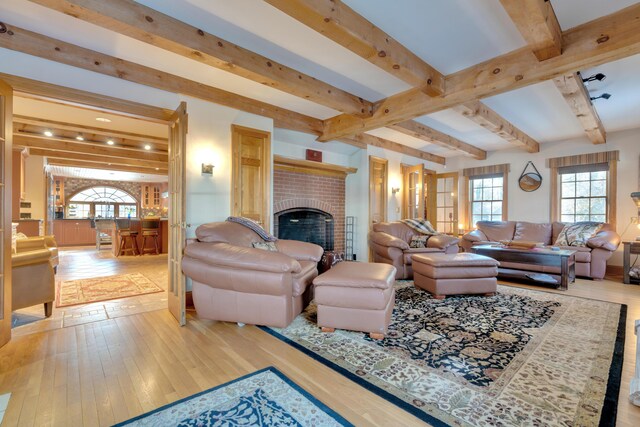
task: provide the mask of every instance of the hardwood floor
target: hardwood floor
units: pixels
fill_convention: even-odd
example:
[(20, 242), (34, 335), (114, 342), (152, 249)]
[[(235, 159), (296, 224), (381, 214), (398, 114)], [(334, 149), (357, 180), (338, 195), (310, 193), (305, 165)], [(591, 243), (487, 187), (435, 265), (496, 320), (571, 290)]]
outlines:
[[(328, 368), (253, 326), (240, 327), (235, 324), (202, 320), (190, 313), (187, 326), (180, 328), (166, 309), (162, 309), (17, 336), (0, 351), (0, 394), (12, 393), (2, 426), (43, 426), (110, 425), (270, 365), (276, 367), (316, 397), (356, 425), (399, 426), (425, 425), (421, 421)], [(618, 426), (640, 426), (640, 409), (628, 403), (629, 382), (634, 374), (635, 344), (632, 322), (640, 317), (640, 286), (631, 286), (606, 280), (598, 282), (579, 279), (566, 294), (628, 304), (627, 336), (618, 417)], [(125, 268), (136, 268), (133, 261)]]

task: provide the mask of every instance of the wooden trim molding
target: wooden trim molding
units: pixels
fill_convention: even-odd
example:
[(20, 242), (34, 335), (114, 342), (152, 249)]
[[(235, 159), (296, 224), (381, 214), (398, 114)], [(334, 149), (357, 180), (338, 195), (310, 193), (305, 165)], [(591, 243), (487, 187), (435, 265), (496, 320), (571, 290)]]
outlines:
[(498, 174), (502, 174), (510, 172), (510, 164), (500, 164), (496, 165), (484, 166), (472, 168), (467, 168), (463, 169), (462, 176), (472, 177), (476, 177), (484, 175)]
[(593, 164), (606, 163), (619, 160), (619, 153), (618, 149), (613, 151), (610, 151), (594, 153), (580, 154), (582, 155), (567, 156), (547, 159), (548, 167), (553, 168), (557, 168), (571, 166), (575, 166)]
[(357, 173), (357, 168), (343, 166), (312, 161), (290, 158), (278, 155), (273, 155), (273, 161), (274, 169), (314, 175), (329, 176), (339, 177), (343, 178), (350, 174)]

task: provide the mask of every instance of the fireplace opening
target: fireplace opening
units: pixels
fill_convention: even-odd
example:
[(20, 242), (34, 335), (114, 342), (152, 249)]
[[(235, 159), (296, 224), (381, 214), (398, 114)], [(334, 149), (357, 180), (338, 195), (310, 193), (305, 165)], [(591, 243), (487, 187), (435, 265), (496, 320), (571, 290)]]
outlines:
[(334, 225), (333, 216), (326, 212), (317, 209), (307, 208), (295, 208), (279, 212), (276, 216), (277, 220), (277, 237), (281, 239), (286, 239), (295, 240), (313, 243), (319, 245), (326, 251), (334, 251)]

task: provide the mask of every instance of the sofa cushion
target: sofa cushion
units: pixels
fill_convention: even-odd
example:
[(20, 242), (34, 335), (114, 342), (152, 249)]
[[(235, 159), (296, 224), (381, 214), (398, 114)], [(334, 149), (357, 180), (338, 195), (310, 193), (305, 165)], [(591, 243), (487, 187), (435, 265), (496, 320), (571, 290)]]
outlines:
[(293, 276), (292, 281), (292, 296), (295, 297), (302, 295), (305, 291), (307, 287), (317, 275), (317, 263), (312, 261), (299, 261), (301, 266), (301, 271)]
[(216, 222), (199, 225), (195, 232), (198, 241), (210, 243), (228, 243), (235, 246), (252, 247), (252, 242), (264, 241), (258, 234), (243, 225), (231, 222)]
[(560, 246), (559, 249), (570, 250), (575, 251), (575, 262), (587, 263), (591, 262), (591, 248), (587, 247), (569, 246)]
[(515, 221), (480, 221), (476, 223), (476, 227), (484, 233), (490, 241), (497, 242), (501, 240), (509, 240), (513, 239), (515, 231)]
[(552, 244), (556, 242), (558, 238), (559, 235), (565, 226), (565, 224), (561, 222), (553, 222), (552, 225), (552, 236), (551, 240)]
[(546, 223), (534, 223), (517, 221), (515, 227), (515, 231), (513, 240), (520, 241), (525, 241), (540, 242), (546, 245), (551, 244), (552, 230), (552, 224)]
[(398, 221), (399, 222), (385, 222), (377, 223), (373, 224), (372, 229), (375, 232), (382, 232), (398, 238), (408, 243), (410, 242), (412, 236), (421, 234), (414, 230), (409, 227), (405, 224)]
[(566, 225), (560, 233), (554, 245), (559, 246), (584, 247), (589, 239), (594, 236), (602, 227), (602, 223), (588, 222), (578, 222), (578, 223)]

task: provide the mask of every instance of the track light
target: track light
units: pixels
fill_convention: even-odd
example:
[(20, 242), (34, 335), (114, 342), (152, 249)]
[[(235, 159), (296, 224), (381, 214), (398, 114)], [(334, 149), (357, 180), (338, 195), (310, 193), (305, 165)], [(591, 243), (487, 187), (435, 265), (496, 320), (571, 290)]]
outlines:
[(108, 139), (110, 140), (107, 140), (107, 144), (110, 145), (114, 145), (114, 141), (112, 139)]
[(608, 100), (612, 95), (608, 93), (604, 93), (600, 95), (595, 97), (590, 97), (590, 100), (593, 101), (597, 99), (603, 98), (602, 99)]
[(53, 136), (53, 132), (50, 130), (45, 130), (43, 133), (44, 135), (48, 137), (52, 137)]
[(588, 82), (599, 81), (603, 81), (606, 77), (607, 76), (602, 73), (598, 73), (596, 74), (586, 78), (583, 78), (582, 81), (586, 84), (590, 83)]

